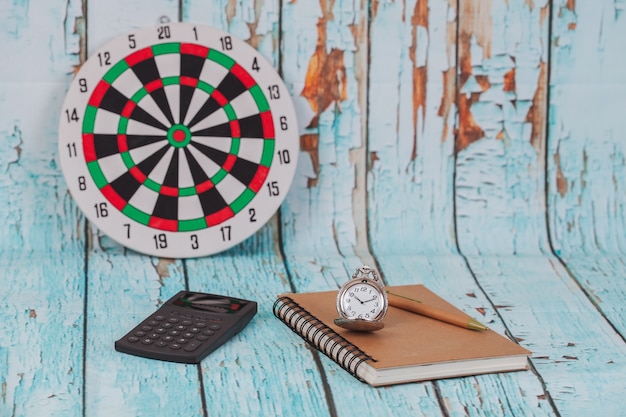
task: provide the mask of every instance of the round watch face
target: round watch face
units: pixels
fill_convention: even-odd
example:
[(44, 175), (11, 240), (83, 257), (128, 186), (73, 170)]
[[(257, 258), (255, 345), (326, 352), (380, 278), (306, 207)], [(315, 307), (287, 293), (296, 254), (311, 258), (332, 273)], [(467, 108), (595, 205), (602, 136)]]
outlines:
[(358, 280), (348, 283), (339, 291), (337, 305), (340, 314), (346, 318), (351, 319), (374, 320), (380, 320), (385, 315), (387, 307), (387, 303), (385, 295), (376, 284), (371, 283), (369, 280)]
[(274, 68), (251, 46), (229, 34), (212, 28), (186, 23), (171, 23), (127, 33), (114, 39), (100, 49), (83, 65), (71, 84), (61, 111), (59, 134), (60, 163), (71, 194), (88, 219), (114, 240), (137, 251), (157, 256), (181, 258), (209, 255), (229, 248), (249, 237), (271, 218), (285, 198), (294, 176), (299, 148), (299, 137), (295, 112), (288, 90)]

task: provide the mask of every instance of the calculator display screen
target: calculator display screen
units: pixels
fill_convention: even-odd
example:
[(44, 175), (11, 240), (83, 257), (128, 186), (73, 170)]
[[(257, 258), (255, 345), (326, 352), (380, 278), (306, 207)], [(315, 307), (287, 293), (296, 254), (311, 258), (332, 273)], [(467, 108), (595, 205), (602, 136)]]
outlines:
[(173, 304), (180, 307), (216, 313), (227, 314), (236, 314), (244, 308), (248, 303), (242, 300), (234, 299), (229, 297), (217, 296), (209, 294), (201, 294), (189, 292), (183, 294), (174, 301)]

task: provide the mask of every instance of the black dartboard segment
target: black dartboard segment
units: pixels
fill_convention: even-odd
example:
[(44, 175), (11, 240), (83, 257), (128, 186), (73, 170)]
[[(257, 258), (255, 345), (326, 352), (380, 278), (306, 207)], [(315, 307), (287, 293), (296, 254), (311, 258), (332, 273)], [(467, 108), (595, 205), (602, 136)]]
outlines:
[(229, 248), (255, 233), (279, 208), (292, 182), (299, 150), (299, 137), (294, 109), (287, 89), (276, 71), (253, 47), (229, 34), (213, 28), (177, 22), (122, 35), (101, 48), (83, 65), (70, 86), (62, 111), (59, 132), (59, 148), (61, 165), (71, 193), (86, 216), (105, 233), (129, 248), (152, 255), (180, 258), (209, 255)]

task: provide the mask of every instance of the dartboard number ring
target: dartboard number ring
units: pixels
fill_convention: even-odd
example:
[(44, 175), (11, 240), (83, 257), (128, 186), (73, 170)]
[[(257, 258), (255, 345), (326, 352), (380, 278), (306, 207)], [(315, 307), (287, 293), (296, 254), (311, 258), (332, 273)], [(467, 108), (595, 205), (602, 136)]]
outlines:
[(174, 23), (135, 31), (115, 38), (92, 55), (81, 68), (70, 85), (61, 113), (59, 128), (59, 159), (71, 194), (88, 219), (106, 234), (124, 246), (151, 255), (181, 258), (209, 255), (230, 248), (253, 234), (271, 218), (284, 199), (294, 176), (299, 150), (299, 139), (296, 116), (287, 87), (269, 62), (251, 46), (230, 34), (213, 28), (185, 23)]

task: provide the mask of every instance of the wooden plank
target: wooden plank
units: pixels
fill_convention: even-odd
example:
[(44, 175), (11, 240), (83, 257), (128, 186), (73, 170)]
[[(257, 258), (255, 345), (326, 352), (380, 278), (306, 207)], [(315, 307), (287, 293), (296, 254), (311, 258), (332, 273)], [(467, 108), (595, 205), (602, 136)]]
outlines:
[[(456, 171), (456, 214), (458, 241), (467, 255), (479, 248), (481, 254), (496, 253), (535, 253), (548, 250), (546, 237), (544, 185), (545, 179), (545, 100), (547, 67), (548, 1), (520, 1), (462, 2), (459, 14), (459, 118)], [(481, 239), (487, 229), (497, 233), (497, 239)]]
[[(290, 330), (273, 316), (272, 306), (277, 294), (291, 291), (278, 243), (278, 222), (275, 216), (265, 227), (241, 244), (224, 253), (207, 258), (186, 260), (185, 264), (191, 289), (235, 296), (258, 302), (258, 313), (246, 329), (203, 361), (201, 367), (205, 401), (209, 406), (208, 414), (225, 415), (289, 415), (296, 409), (305, 409), (309, 415), (327, 415), (329, 411), (323, 382), (309, 351)], [(209, 25), (232, 33), (259, 49), (276, 66), (278, 61), (278, 33), (274, 30), (278, 25), (279, 1), (251, 2), (206, 2), (189, 0), (183, 4), (183, 16), (197, 23)], [(220, 393), (220, 401), (215, 401), (215, 393)]]
[(454, 136), (456, 73), (456, 23), (450, 18), (456, 15), (456, 3), (445, 0), (405, 2), (379, 1), (373, 11), (371, 31), (371, 47), (368, 124), (368, 204), (371, 220), (369, 224), (372, 250), (378, 255), (397, 253), (431, 252), (439, 254), (456, 253), (453, 224), (454, 218), (452, 200), (454, 172)]
[(203, 415), (203, 404), (198, 394), (201, 390), (197, 366), (177, 364), (141, 358), (116, 352), (112, 344), (159, 307), (168, 299), (186, 286), (182, 262), (149, 257), (126, 251), (108, 239), (97, 235), (93, 230), (92, 246), (89, 250), (86, 342), (85, 375), (85, 413), (91, 416), (135, 416), (165, 414)]
[[(450, 17), (457, 15), (456, 2), (430, 0), (428, 4), (421, 2), (380, 2), (372, 22), (371, 35), (372, 55), (370, 70), (369, 169), (368, 184), (370, 233), (371, 245), (387, 284), (423, 283), (469, 314), (486, 323), (495, 331), (504, 334), (505, 328), (496, 311), (473, 278), (464, 259), (457, 253), (454, 232), (453, 192), (454, 168), (454, 122), (456, 115), (456, 53), (457, 25)], [(424, 383), (437, 393), (448, 415), (553, 415), (540, 381), (530, 371), (500, 375), (488, 375)], [(495, 391), (501, 395), (484, 395)], [(506, 404), (500, 400), (505, 397), (509, 399)]]
[[(335, 269), (342, 278), (345, 269), (342, 264), (353, 265), (358, 253), (366, 248), (366, 235), (356, 232), (366, 230), (357, 223), (364, 216), (355, 214), (364, 208), (363, 124), (366, 74), (362, 72), (366, 65), (365, 23), (364, 4), (356, 5), (349, 2), (324, 2), (307, 4), (282, 3), (282, 72), (288, 87), (292, 92), (298, 112), (301, 135), (301, 153), (296, 177), (284, 205), (282, 220), (288, 258), (298, 255), (304, 258), (296, 263), (319, 263), (313, 259), (322, 255), (324, 261), (313, 269), (323, 268), (331, 280)], [(294, 238), (297, 231), (306, 230), (308, 239)]]
[[(284, 2), (282, 10), (282, 70), (287, 83), (296, 98), (300, 119), (302, 152), (296, 179), (281, 212), (284, 251), (292, 284), (295, 290), (301, 292), (337, 288), (349, 278), (357, 265), (374, 262), (367, 250), (365, 215), (365, 126), (367, 82), (367, 36), (368, 8), (365, 2)], [(378, 414), (383, 415), (436, 415), (441, 413), (434, 390), (429, 385), (407, 385), (378, 390), (359, 382), (327, 358), (321, 356), (321, 369), (329, 391), (330, 407), (334, 415)]]
[(509, 331), (533, 352), (531, 363), (546, 387), (546, 394), (554, 404), (560, 415), (586, 415), (600, 410), (607, 415), (619, 415), (623, 413), (626, 401), (621, 394), (626, 354), (623, 339), (606, 323), (557, 259), (548, 257), (532, 257), (512, 256), (485, 257), (469, 257), (472, 271), (503, 319)]
[(245, 39), (271, 62), (277, 65), (279, 57), (278, 44), (278, 25), (280, 10), (279, 0), (254, 1), (244, 0), (237, 1), (229, 0), (219, 0), (213, 1), (209, 4), (196, 0), (181, 0), (181, 14), (182, 20), (206, 25), (225, 30), (241, 39)]
[(80, 216), (72, 205), (56, 160), (58, 120), (66, 83), (78, 60), (76, 45), (79, 28), (70, 24), (81, 20), (80, 7), (74, 2), (20, 2), (5, 5), (0, 16), (0, 42), (5, 59), (0, 72), (0, 192), (4, 196), (0, 200), (0, 266), (3, 278), (0, 291), (0, 381), (2, 394), (0, 398), (0, 416), (31, 415), (44, 408), (50, 416), (81, 416), (82, 362), (82, 322), (84, 285), (81, 272), (84, 264), (83, 235), (75, 226), (80, 223)]
[[(239, 334), (204, 360), (201, 365), (205, 400), (209, 407), (209, 414), (224, 415), (288, 415), (295, 409), (306, 409), (308, 415), (328, 415), (329, 410), (323, 381), (309, 350), (288, 328), (275, 318), (272, 312), (272, 306), (277, 294), (290, 291), (286, 271), (276, 244), (277, 234), (275, 224), (264, 227), (254, 236), (221, 256), (186, 261), (190, 289), (255, 300), (258, 304), (258, 313), (250, 324)], [(221, 400), (215, 401), (215, 393), (219, 393)]]
[[(478, 282), (504, 321), (508, 332), (533, 351), (532, 363), (546, 389), (546, 395), (561, 415), (589, 414), (600, 408), (609, 415), (619, 414), (625, 405), (618, 396), (614, 383), (623, 372), (625, 346), (560, 264), (549, 252), (545, 222), (544, 179), (545, 141), (544, 137), (546, 76), (548, 2), (502, 2), (481, 3), (481, 9), (473, 9), (474, 2), (463, 3), (460, 19), (462, 43), (459, 47), (461, 87), (459, 105), (460, 134), (457, 142), (457, 220), (460, 248)], [(500, 91), (492, 91), (495, 83)], [(514, 71), (512, 78), (506, 74)]]
[[(158, 308), (165, 301), (187, 285), (183, 262), (144, 256), (124, 249), (90, 225), (90, 237), (88, 251), (89, 260), (86, 272), (86, 279), (88, 283), (86, 319), (85, 398), (85, 414), (109, 416), (170, 415), (204, 415), (203, 402), (198, 394), (201, 390), (198, 366), (176, 364), (140, 358), (115, 352), (113, 342)], [(140, 2), (109, 1), (88, 4), (88, 47), (90, 52), (116, 36), (133, 29), (155, 25), (160, 22), (177, 21), (179, 12), (177, 1), (148, 1)]]
[(89, 53), (94, 52), (114, 37), (135, 29), (153, 26), (163, 23), (179, 21), (180, 9), (178, 0), (156, 0), (151, 3), (120, 2), (110, 3), (101, 1), (87, 3), (87, 11), (88, 15), (87, 24), (87, 44)]
[(626, 292), (622, 281), (614, 278), (625, 274), (624, 253), (626, 249), (624, 213), (625, 201), (624, 135), (625, 123), (622, 110), (626, 105), (625, 61), (622, 51), (622, 40), (626, 35), (626, 22), (622, 17), (624, 5), (617, 2), (598, 8), (592, 1), (556, 2), (553, 19), (552, 52), (548, 154), (548, 210), (552, 243), (557, 253), (597, 307), (626, 338), (626, 318), (622, 307)]

